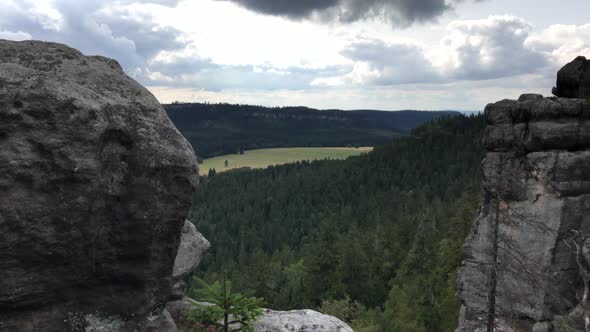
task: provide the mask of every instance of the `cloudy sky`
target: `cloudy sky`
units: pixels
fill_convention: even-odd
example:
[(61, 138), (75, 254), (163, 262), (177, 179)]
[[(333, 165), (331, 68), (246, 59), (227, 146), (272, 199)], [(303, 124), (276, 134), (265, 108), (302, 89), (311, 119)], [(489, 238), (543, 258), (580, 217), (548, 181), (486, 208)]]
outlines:
[(0, 38), (13, 40), (36, 39), (65, 43), (87, 54), (98, 54), (117, 59), (128, 73), (150, 89), (161, 102), (198, 101), (244, 103), (274, 106), (303, 105), (312, 107), (349, 109), (368, 108), (389, 110), (402, 109), (443, 109), (480, 110), (489, 102), (504, 98), (517, 98), (523, 91), (549, 94), (554, 83), (556, 70), (579, 54), (590, 57), (590, 0), (212, 0), (0, 0)]

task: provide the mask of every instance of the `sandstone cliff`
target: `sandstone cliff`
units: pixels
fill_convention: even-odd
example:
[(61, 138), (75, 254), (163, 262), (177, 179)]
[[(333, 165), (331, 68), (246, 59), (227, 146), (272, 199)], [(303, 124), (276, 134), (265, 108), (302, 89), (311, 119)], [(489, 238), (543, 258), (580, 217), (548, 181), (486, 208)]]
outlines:
[(182, 230), (191, 202), (197, 179), (197, 164), (193, 149), (172, 124), (161, 106), (151, 93), (125, 74), (116, 61), (98, 56), (86, 56), (64, 45), (34, 41), (14, 42), (0, 40), (0, 331), (66, 331), (86, 328), (91, 323), (110, 321), (108, 317), (120, 317), (123, 323), (112, 322), (122, 330), (147, 329), (147, 318), (159, 315), (172, 294), (173, 268)]
[[(487, 154), (482, 166), (484, 188), (483, 203), (472, 232), (464, 244), (464, 261), (458, 279), (459, 297), (464, 301), (458, 331), (485, 331), (490, 322), (499, 331), (549, 331), (561, 329), (565, 331), (584, 331), (588, 286), (587, 282), (590, 257), (590, 100), (583, 98), (545, 98), (539, 95), (523, 95), (517, 100), (504, 100), (488, 105), (485, 110), (487, 125), (484, 140)], [(560, 72), (554, 93), (574, 97), (588, 97), (587, 60), (579, 58)]]

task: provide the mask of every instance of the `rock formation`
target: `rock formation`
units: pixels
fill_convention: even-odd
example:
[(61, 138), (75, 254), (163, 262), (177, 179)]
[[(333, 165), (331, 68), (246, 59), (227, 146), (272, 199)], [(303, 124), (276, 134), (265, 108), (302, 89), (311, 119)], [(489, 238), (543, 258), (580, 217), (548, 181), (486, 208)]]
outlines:
[(340, 320), (332, 316), (322, 314), (318, 312), (310, 310), (276, 311), (265, 309), (263, 315), (254, 325), (256, 331), (263, 332), (289, 332), (293, 331), (308, 332), (354, 332), (349, 326)]
[(590, 97), (590, 60), (587, 60), (584, 56), (579, 56), (573, 61), (560, 69), (557, 75), (557, 82), (556, 87), (553, 88), (553, 94), (558, 97), (571, 98), (585, 98)]
[(174, 292), (171, 299), (177, 300), (183, 298), (185, 287), (184, 278), (197, 267), (209, 249), (210, 245), (208, 241), (202, 234), (198, 232), (196, 228), (190, 221), (186, 220), (183, 227), (181, 239), (173, 269), (173, 278), (174, 284), (173, 288)]
[(147, 330), (155, 328), (152, 323), (161, 320), (160, 313), (172, 294), (173, 268), (182, 230), (196, 183), (197, 165), (193, 150), (172, 124), (158, 101), (144, 88), (126, 75), (116, 61), (98, 56), (86, 56), (64, 45), (32, 41), (18, 42), (0, 41), (0, 331), (64, 331), (82, 329), (92, 330), (91, 324), (111, 323), (114, 330)]
[[(486, 106), (485, 113), (487, 124), (484, 141), (487, 152), (483, 165), (483, 203), (472, 232), (464, 243), (464, 261), (458, 277), (459, 295), (463, 303), (458, 331), (484, 331), (491, 321), (498, 331), (547, 331), (567, 327), (574, 331), (584, 331), (584, 320), (587, 315), (588, 276), (590, 240), (590, 99), (545, 98), (539, 95), (523, 95), (517, 100), (503, 100)], [(560, 71), (557, 90), (567, 95), (563, 76), (580, 63), (579, 58)], [(578, 96), (588, 89), (588, 79), (584, 78), (585, 86), (577, 86)]]

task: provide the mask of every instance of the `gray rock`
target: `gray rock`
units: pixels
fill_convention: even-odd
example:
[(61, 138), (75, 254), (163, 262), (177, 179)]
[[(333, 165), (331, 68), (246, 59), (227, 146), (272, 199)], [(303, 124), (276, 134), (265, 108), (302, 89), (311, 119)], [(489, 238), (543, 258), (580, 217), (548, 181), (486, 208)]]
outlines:
[(485, 109), (485, 113), (488, 125), (485, 130), (484, 145), (489, 151), (504, 152), (527, 152), (542, 151), (554, 149), (578, 150), (583, 148), (590, 147), (590, 101), (585, 99), (543, 98), (533, 98), (528, 95), (522, 95), (519, 101), (511, 100), (503, 100), (496, 103), (488, 104)]
[[(310, 310), (276, 311), (265, 309), (263, 314), (254, 325), (255, 332), (291, 332), (295, 331), (302, 332), (351, 332), (353, 331), (348, 325), (337, 318), (314, 311)], [(167, 309), (180, 328), (184, 327), (184, 316), (186, 312), (191, 310), (194, 305), (209, 305), (206, 303), (199, 303), (186, 297), (181, 300), (169, 302), (167, 305)]]
[(583, 98), (590, 97), (590, 60), (588, 60), (582, 56), (578, 56), (571, 62), (567, 64), (558, 71), (556, 87), (553, 88), (552, 92), (555, 96), (567, 98)]
[(207, 252), (210, 245), (209, 241), (200, 233), (199, 233), (194, 225), (190, 221), (186, 220), (183, 227), (180, 244), (177, 253), (174, 264), (173, 273), (173, 278), (181, 278), (195, 269), (204, 257)]
[(0, 40), (0, 188), (0, 326), (0, 330), (68, 331), (67, 318), (72, 312), (83, 315), (101, 311), (106, 316), (119, 316), (125, 321), (144, 318), (156, 308), (163, 306), (171, 293), (173, 267), (183, 225), (191, 204), (192, 195), (197, 179), (197, 165), (193, 149), (172, 124), (161, 106), (151, 93), (125, 74), (116, 61), (98, 56), (85, 56), (66, 45), (33, 41), (15, 42)]
[(147, 317), (145, 325), (142, 330), (146, 332), (177, 332), (177, 327), (170, 313), (164, 308), (158, 315), (152, 315)]
[[(573, 231), (590, 238), (590, 106), (587, 99), (546, 98), (536, 95), (522, 95), (518, 101), (504, 100), (486, 106), (485, 114), (488, 125), (485, 131), (484, 144), (488, 151), (482, 165), (483, 175), (483, 199), (481, 209), (463, 248), (464, 261), (458, 275), (458, 294), (463, 303), (458, 331), (470, 331), (485, 330), (490, 296), (495, 296), (495, 312), (498, 324), (502, 324), (505, 329), (550, 331), (551, 321), (558, 321), (557, 317), (568, 317), (567, 322), (577, 329), (584, 324), (578, 304), (578, 294), (583, 290), (572, 244), (565, 241), (572, 238)], [(491, 287), (494, 270), (497, 277), (496, 288)]]
[(92, 314), (87, 314), (82, 318), (83, 324), (77, 323), (74, 325), (69, 326), (77, 328), (82, 327), (85, 332), (116, 332), (120, 331), (124, 328), (125, 324), (124, 320), (117, 316), (107, 316)]
[(553, 326), (551, 322), (538, 322), (533, 325), (532, 332), (554, 332), (554, 330)]
[(566, 320), (565, 319), (566, 325), (570, 330), (577, 332), (586, 332), (587, 330), (585, 327), (584, 318), (589, 315), (588, 310), (583, 308), (584, 306), (578, 305), (568, 314)]
[(176, 323), (177, 327), (181, 329), (186, 326), (185, 321), (185, 314), (192, 309), (195, 304), (194, 300), (184, 297), (178, 300), (171, 301), (166, 304), (166, 309), (170, 314), (172, 318)]
[(523, 94), (519, 97), (518, 101), (520, 102), (524, 102), (524, 101), (542, 99), (543, 97), (543, 96), (539, 94)]
[(180, 244), (178, 250), (173, 269), (174, 284), (172, 292), (171, 300), (177, 300), (182, 298), (185, 292), (186, 284), (183, 278), (197, 267), (206, 254), (210, 245), (209, 241), (203, 236), (189, 220), (186, 220), (183, 227)]
[(294, 331), (305, 332), (353, 332), (353, 330), (345, 323), (335, 317), (323, 314), (310, 310), (276, 311), (265, 309), (263, 315), (254, 325), (256, 332), (290, 332)]

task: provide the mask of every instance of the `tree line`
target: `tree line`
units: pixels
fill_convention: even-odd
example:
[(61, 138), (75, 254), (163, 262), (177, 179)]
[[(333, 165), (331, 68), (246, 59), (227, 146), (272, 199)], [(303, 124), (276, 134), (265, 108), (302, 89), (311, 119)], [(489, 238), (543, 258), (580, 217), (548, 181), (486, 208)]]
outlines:
[(195, 149), (199, 158), (209, 158), (214, 156), (237, 153), (240, 151), (265, 148), (288, 147), (368, 146), (384, 144), (399, 136), (408, 134), (411, 128), (438, 117), (458, 113), (451, 112), (401, 111), (391, 112), (364, 110), (360, 111), (320, 110), (303, 107), (276, 107), (272, 108), (250, 105), (194, 103), (175, 103), (164, 106), (170, 118)]

